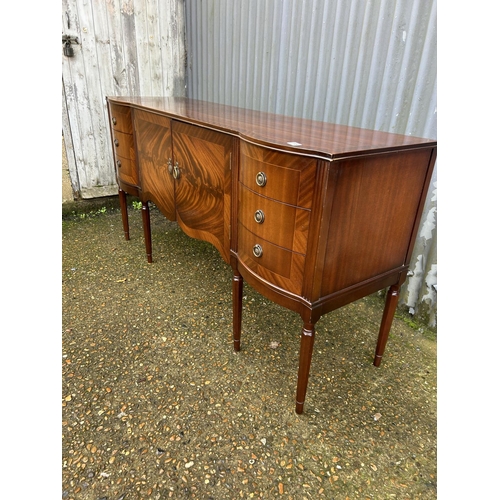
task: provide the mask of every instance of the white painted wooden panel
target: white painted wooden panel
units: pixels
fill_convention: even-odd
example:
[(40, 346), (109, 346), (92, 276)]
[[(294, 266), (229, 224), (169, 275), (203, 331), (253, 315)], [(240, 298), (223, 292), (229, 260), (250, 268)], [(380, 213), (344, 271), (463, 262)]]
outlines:
[(71, 58), (63, 56), (62, 66), (63, 130), (73, 191), (77, 197), (88, 198), (117, 194), (117, 188), (113, 165), (108, 119), (105, 100), (105, 95), (146, 95), (157, 96), (186, 95), (185, 72), (185, 17), (183, 0), (62, 0), (62, 34), (78, 37), (79, 45), (72, 45), (75, 55)]

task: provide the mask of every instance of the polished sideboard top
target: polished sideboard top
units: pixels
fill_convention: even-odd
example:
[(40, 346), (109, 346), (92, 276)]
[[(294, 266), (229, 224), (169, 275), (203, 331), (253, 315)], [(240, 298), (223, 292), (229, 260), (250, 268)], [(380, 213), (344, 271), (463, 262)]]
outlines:
[(391, 151), (433, 146), (437, 144), (435, 140), (317, 121), (280, 115), (181, 97), (108, 97), (108, 101), (175, 117), (181, 118), (189, 123), (212, 127), (216, 130), (238, 136), (247, 141), (288, 151), (329, 160), (338, 159), (378, 152)]

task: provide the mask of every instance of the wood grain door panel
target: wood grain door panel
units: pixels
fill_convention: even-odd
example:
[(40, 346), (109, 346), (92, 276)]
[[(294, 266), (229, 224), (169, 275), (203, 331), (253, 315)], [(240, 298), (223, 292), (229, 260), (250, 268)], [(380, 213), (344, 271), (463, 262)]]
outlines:
[(173, 126), (174, 163), (179, 167), (179, 176), (176, 180), (176, 188), (175, 199), (178, 222), (187, 235), (210, 242), (218, 249), (225, 261), (229, 263), (230, 240), (229, 236), (230, 214), (231, 172), (230, 172), (232, 148), (233, 142), (231, 136), (188, 124), (174, 121)]
[(141, 196), (144, 201), (152, 200), (169, 220), (175, 220), (176, 216), (174, 194), (174, 181), (169, 169), (169, 159), (171, 164), (173, 158), (172, 149), (172, 143), (171, 122), (168, 118), (139, 110), (135, 110), (134, 115), (135, 130), (136, 134), (137, 153), (142, 191)]

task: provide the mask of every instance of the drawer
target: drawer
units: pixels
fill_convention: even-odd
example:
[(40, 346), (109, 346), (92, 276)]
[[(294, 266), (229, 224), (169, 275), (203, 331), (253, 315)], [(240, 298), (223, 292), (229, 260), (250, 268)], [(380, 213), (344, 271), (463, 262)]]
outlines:
[(130, 159), (121, 156), (117, 156), (115, 164), (116, 166), (116, 172), (119, 179), (129, 184), (137, 186), (138, 184), (138, 175), (136, 166), (136, 162)]
[[(281, 288), (293, 293), (300, 294), (302, 290), (303, 279), (305, 263), (305, 256), (285, 249), (259, 237), (247, 229), (240, 223), (238, 226), (238, 256), (241, 263), (261, 278)], [(262, 254), (259, 256), (259, 246)], [(257, 253), (258, 254), (254, 254), (254, 248)]]
[(111, 125), (114, 130), (130, 134), (132, 134), (132, 130), (131, 111), (129, 107), (112, 104), (110, 102), (110, 113)]
[(238, 218), (242, 225), (259, 237), (283, 248), (304, 254), (306, 253), (307, 239), (310, 216), (310, 211), (270, 199), (257, 194), (240, 184), (239, 191), (239, 209)]
[(241, 147), (239, 180), (243, 185), (259, 194), (288, 204), (311, 209), (313, 195), (317, 161), (314, 159), (288, 153), (274, 151), (263, 147), (249, 144), (242, 142)]
[(112, 135), (113, 146), (115, 150), (115, 154), (123, 158), (127, 158), (135, 161), (135, 153), (133, 137), (132, 135), (116, 131), (114, 131)]

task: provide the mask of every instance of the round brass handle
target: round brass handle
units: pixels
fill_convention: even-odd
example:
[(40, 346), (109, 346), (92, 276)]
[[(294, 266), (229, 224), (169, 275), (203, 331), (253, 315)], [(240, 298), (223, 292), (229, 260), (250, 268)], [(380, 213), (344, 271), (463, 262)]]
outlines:
[(180, 176), (180, 171), (179, 167), (178, 162), (176, 162), (173, 168), (173, 172), (172, 174), (174, 178), (174, 179), (178, 179)]
[(254, 219), (258, 224), (262, 224), (264, 222), (265, 216), (264, 212), (260, 209), (256, 211), (254, 215)]
[(253, 246), (253, 255), (258, 258), (262, 256), (263, 252), (261, 245), (257, 244)]
[(169, 174), (172, 174), (173, 172), (173, 167), (171, 158), (168, 158), (167, 164), (168, 166), (168, 170)]
[(119, 160), (117, 160), (117, 164), (118, 168), (121, 168), (121, 161)]
[(113, 125), (116, 125), (117, 123), (117, 121), (115, 117), (113, 117), (112, 120)]
[(260, 187), (264, 187), (265, 186), (267, 182), (267, 178), (264, 172), (258, 172), (256, 176), (256, 182)]
[(119, 146), (119, 142), (116, 138), (114, 141), (115, 146), (118, 147)]

